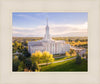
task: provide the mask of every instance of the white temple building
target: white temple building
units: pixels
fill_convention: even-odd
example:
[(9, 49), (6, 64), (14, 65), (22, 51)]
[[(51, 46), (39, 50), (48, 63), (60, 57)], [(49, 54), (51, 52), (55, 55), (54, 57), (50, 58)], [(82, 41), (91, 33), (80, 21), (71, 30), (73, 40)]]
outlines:
[[(44, 52), (42, 51), (47, 51), (51, 53), (52, 54), (64, 54), (65, 52), (70, 50), (70, 45), (65, 43), (65, 41), (63, 40), (57, 40), (57, 41), (52, 39), (49, 32), (48, 19), (47, 20), (47, 24), (45, 30), (46, 30), (45, 35), (43, 39), (38, 41), (32, 41), (28, 42), (28, 50), (30, 54), (35, 53), (33, 52), (40, 50), (38, 51)], [(55, 32), (56, 32), (56, 31), (55, 30)]]

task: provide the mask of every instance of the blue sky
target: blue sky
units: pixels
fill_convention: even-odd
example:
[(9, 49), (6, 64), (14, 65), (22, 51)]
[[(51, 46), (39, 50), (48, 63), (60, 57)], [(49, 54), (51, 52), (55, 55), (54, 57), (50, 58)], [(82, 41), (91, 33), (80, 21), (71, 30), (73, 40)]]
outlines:
[[(89, 14), (85, 12), (77, 13), (79, 12), (73, 13), (75, 12), (70, 13), (66, 12), (43, 12), (45, 13), (41, 12), (14, 12), (12, 15), (12, 20), (13, 32), (13, 36), (24, 37), (22, 36), (26, 37), (30, 37), (43, 36), (45, 32), (44, 31), (46, 23), (46, 18), (48, 17), (49, 26), (51, 30), (50, 33), (51, 31), (51, 35), (56, 36), (63, 36), (61, 35), (65, 36), (63, 35), (68, 36), (74, 36), (76, 35), (72, 35), (72, 33), (77, 35), (77, 32), (78, 32), (79, 35), (79, 32), (81, 36), (81, 30), (83, 29), (84, 31), (82, 33), (86, 33), (82, 35), (84, 36), (87, 32), (88, 15)], [(63, 30), (60, 34), (60, 29), (62, 30), (63, 28)], [(39, 32), (36, 31), (40, 30), (39, 31)], [(77, 30), (77, 31), (73, 31), (76, 30)], [(34, 33), (36, 34), (31, 34)], [(66, 33), (65, 31), (66, 29)], [(41, 35), (38, 35), (39, 34)]]

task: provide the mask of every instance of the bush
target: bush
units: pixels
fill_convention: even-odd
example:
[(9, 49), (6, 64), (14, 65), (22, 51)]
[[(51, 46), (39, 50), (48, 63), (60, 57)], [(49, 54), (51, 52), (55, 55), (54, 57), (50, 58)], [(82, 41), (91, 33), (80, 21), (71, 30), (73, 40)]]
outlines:
[(77, 55), (76, 60), (76, 64), (81, 64), (81, 56)]
[(32, 71), (37, 71), (35, 70), (39, 71), (39, 66), (37, 62), (35, 62), (32, 67), (32, 69), (31, 67)]

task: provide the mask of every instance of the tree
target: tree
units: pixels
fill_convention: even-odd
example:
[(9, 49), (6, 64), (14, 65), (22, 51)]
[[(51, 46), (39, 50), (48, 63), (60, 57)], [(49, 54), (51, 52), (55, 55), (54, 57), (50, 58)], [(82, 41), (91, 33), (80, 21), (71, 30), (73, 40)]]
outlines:
[(75, 50), (74, 49), (70, 49), (69, 53), (70, 53), (71, 56), (76, 56), (77, 55)]
[(41, 60), (43, 55), (42, 52), (38, 51), (37, 52), (36, 50), (35, 55), (37, 58), (38, 63), (40, 63)]
[(13, 71), (18, 71), (18, 68), (20, 61), (19, 61), (17, 56), (14, 56), (13, 63)]
[(14, 46), (18, 47), (16, 46), (18, 46), (18, 42), (16, 40)]
[(30, 57), (31, 55), (28, 51), (24, 51), (24, 53), (23, 51), (24, 57)]
[(66, 56), (70, 56), (70, 53), (66, 52), (66, 54), (65, 52)]
[(32, 69), (31, 67), (32, 71), (39, 71), (40, 70), (39, 67), (38, 63), (36, 61), (34, 64), (33, 62)]
[(81, 64), (81, 56), (79, 56), (79, 53), (76, 58), (76, 64)]
[(53, 55), (46, 51), (44, 51), (43, 54), (43, 58), (46, 62), (48, 65), (48, 62), (53, 62), (54, 60)]
[(21, 61), (24, 61), (25, 57), (23, 55), (19, 55), (18, 59)]
[(74, 50), (72, 54), (70, 55), (75, 56), (77, 55), (77, 54), (75, 50)]
[(70, 49), (69, 53), (72, 54), (74, 50), (72, 49)]
[(28, 45), (28, 41), (26, 40), (24, 43), (25, 47), (26, 46)]
[(24, 61), (21, 61), (18, 67), (18, 71), (24, 71), (25, 66), (23, 62)]
[(36, 51), (36, 52), (32, 54), (31, 58), (32, 62), (33, 63), (37, 62), (38, 64), (42, 61), (47, 62), (45, 63), (52, 62), (54, 61), (53, 55), (46, 51), (43, 52), (43, 53), (39, 51)]
[(88, 61), (88, 51), (87, 49), (85, 55), (86, 53), (86, 58)]
[(43, 52), (37, 51), (34, 53), (33, 53), (31, 57), (32, 63), (36, 62), (39, 63), (41, 62), (43, 54), (41, 53)]
[(70, 54), (71, 53), (67, 52), (65, 54), (67, 59), (68, 57), (69, 59)]
[(26, 68), (30, 70), (31, 66), (32, 68), (32, 63), (31, 59), (27, 58), (24, 62)]

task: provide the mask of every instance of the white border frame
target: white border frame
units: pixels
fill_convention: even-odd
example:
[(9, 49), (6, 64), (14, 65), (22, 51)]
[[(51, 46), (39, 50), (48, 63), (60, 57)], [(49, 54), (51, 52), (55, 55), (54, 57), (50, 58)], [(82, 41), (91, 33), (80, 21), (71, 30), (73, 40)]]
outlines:
[[(99, 24), (100, 18), (99, 20), (100, 13), (99, 9), (100, 5), (100, 1), (98, 0), (58, 0), (18, 0), (1, 0), (0, 7), (0, 12), (1, 12), (0, 16), (1, 20), (0, 29), (0, 55), (0, 84), (100, 84), (100, 63), (99, 58), (100, 60), (100, 54), (99, 49), (100, 51), (99, 29), (100, 25)], [(88, 72), (34, 72), (12, 72), (12, 46), (11, 48), (12, 44), (12, 12), (88, 12), (88, 42), (89, 46), (88, 51), (89, 55), (88, 60), (89, 58), (88, 67)]]

